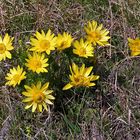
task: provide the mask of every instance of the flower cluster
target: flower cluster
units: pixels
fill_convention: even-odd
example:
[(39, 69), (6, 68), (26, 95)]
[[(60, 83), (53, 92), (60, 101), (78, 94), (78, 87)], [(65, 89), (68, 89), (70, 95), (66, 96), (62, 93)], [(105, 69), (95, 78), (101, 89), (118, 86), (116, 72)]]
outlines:
[[(49, 64), (49, 55), (53, 55), (53, 51), (55, 52), (62, 53), (62, 51), (66, 49), (71, 48), (74, 55), (78, 56), (78, 57), (87, 59), (90, 57), (94, 57), (94, 49), (95, 51), (97, 45), (101, 46), (105, 46), (109, 45), (108, 39), (109, 41), (110, 37), (108, 36), (109, 32), (107, 29), (104, 29), (102, 24), (98, 25), (96, 21), (92, 21), (87, 23), (84, 28), (86, 36), (81, 38), (77, 40), (74, 39), (70, 33), (64, 32), (61, 34), (59, 33), (56, 37), (55, 34), (49, 29), (46, 34), (43, 30), (40, 32), (36, 31), (36, 32), (30, 39), (30, 46), (31, 46), (28, 50), (28, 55), (26, 59), (25, 60), (26, 62), (24, 66), (26, 66), (28, 71), (36, 74), (45, 73), (49, 73), (49, 68), (48, 70)], [(42, 87), (42, 84), (39, 80), (36, 84), (26, 85), (24, 85), (25, 91), (21, 94), (27, 97), (22, 101), (28, 104), (25, 107), (25, 109), (32, 107), (32, 112), (36, 111), (42, 112), (43, 108), (48, 111), (48, 105), (54, 104), (50, 101), (55, 99), (56, 98), (52, 95), (53, 91), (54, 90), (49, 90), (49, 82), (46, 82)], [(69, 64), (71, 75), (69, 75), (70, 82), (63, 87), (63, 90), (67, 90), (73, 87), (88, 87), (95, 86), (95, 85), (94, 81), (99, 79), (99, 76), (92, 73), (93, 67), (93, 66), (88, 67), (87, 68), (85, 63), (83, 61), (81, 66), (79, 66), (79, 64), (74, 63), (72, 59), (70, 60), (73, 62)], [(13, 67), (7, 74), (5, 78), (7, 79), (6, 85), (12, 86), (15, 87), (15, 86), (20, 84), (22, 80), (26, 79), (27, 75), (25, 74), (28, 72), (23, 69), (25, 68), (18, 65), (17, 67)], [(3, 40), (1, 36), (0, 39), (0, 61), (5, 60), (7, 56), (10, 60), (12, 57), (10, 51), (14, 49), (12, 45), (13, 38), (12, 38), (7, 34), (6, 34)], [(130, 46), (135, 46), (134, 43), (135, 44), (133, 40), (129, 40), (133, 45)], [(133, 49), (134, 51), (134, 47), (132, 47)]]

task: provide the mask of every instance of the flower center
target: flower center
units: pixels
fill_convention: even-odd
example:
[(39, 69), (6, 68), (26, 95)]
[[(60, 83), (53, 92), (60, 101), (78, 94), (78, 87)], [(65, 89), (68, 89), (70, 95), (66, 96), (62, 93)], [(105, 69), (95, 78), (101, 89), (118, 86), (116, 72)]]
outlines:
[(33, 100), (37, 103), (42, 103), (45, 99), (45, 95), (41, 92), (37, 92), (39, 93), (35, 93), (33, 97)]
[(60, 48), (63, 48), (61, 49), (66, 48), (67, 44), (67, 42), (65, 41), (63, 41), (60, 46)]
[(43, 52), (44, 51), (45, 51), (50, 48), (50, 42), (47, 40), (41, 40), (40, 42), (40, 46)]
[(0, 43), (0, 54), (3, 54), (6, 50), (6, 48), (4, 44), (2, 43)]
[(99, 32), (95, 31), (96, 32), (92, 32), (88, 35), (90, 35), (94, 41), (99, 41), (101, 38), (101, 34)]
[(75, 85), (79, 86), (83, 85), (84, 80), (83, 82), (84, 78), (84, 76), (80, 75), (75, 77), (74, 76), (74, 81)]
[(139, 50), (140, 48), (140, 41), (136, 41), (134, 44), (134, 46), (138, 47)]
[(76, 81), (78, 83), (80, 80), (80, 78), (76, 77), (75, 79), (75, 83)]
[(82, 56), (86, 54), (86, 49), (85, 48), (81, 48), (80, 52)]
[(20, 75), (18, 74), (16, 74), (13, 76), (13, 80), (16, 82), (18, 82), (20, 78)]
[(33, 62), (34, 67), (37, 69), (37, 68), (41, 68), (42, 64), (39, 60), (37, 60)]

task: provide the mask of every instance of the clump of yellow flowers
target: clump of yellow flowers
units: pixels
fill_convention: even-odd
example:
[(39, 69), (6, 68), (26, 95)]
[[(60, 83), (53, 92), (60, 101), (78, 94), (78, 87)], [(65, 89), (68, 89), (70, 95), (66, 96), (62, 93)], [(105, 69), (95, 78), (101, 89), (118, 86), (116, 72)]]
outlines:
[[(88, 58), (95, 57), (94, 53), (97, 45), (102, 46), (109, 45), (108, 40), (111, 38), (108, 36), (109, 32), (107, 29), (104, 29), (102, 24), (98, 25), (96, 21), (92, 20), (87, 23), (84, 28), (86, 35), (87, 36), (76, 39), (68, 32), (64, 32), (61, 34), (55, 35), (50, 29), (46, 32), (41, 29), (41, 32), (37, 31), (30, 39), (30, 46), (27, 50), (28, 55), (25, 59), (25, 63), (21, 66), (19, 65), (10, 69), (5, 78), (7, 80), (5, 84), (14, 87), (19, 85), (24, 79), (26, 84), (26, 78), (28, 78), (28, 74), (31, 73), (38, 77), (43, 73), (43, 75), (51, 75), (53, 61), (49, 58), (54, 58), (56, 62), (59, 56), (67, 50), (71, 51), (73, 55), (68, 56), (69, 60), (65, 65), (69, 65), (70, 70), (71, 74), (69, 76), (69, 83), (66, 84), (63, 80), (62, 82), (63, 88), (62, 90), (67, 90), (71, 88), (82, 87), (91, 87), (96, 85), (95, 81), (99, 79), (99, 75), (93, 75), (93, 65), (88, 67), (86, 65), (83, 60)], [(50, 105), (52, 105), (55, 98), (53, 94), (55, 90), (51, 90), (49, 87), (49, 79), (45, 78), (47, 82), (43, 84), (43, 80), (39, 80), (36, 82), (29, 85), (24, 84), (25, 91), (21, 92), (26, 98), (22, 100), (26, 104), (25, 109), (32, 108), (32, 112), (36, 111), (41, 112), (45, 109), (47, 111)], [(7, 33), (2, 40), (2, 38), (0, 35), (0, 61), (5, 60), (7, 58), (11, 59), (12, 57), (10, 51), (14, 49), (12, 45), (13, 39)], [(140, 42), (137, 38), (137, 43), (133, 40), (129, 38), (131, 49), (133, 51), (133, 55), (136, 50), (135, 46)], [(73, 56), (77, 57), (82, 61), (75, 63), (73, 59)]]

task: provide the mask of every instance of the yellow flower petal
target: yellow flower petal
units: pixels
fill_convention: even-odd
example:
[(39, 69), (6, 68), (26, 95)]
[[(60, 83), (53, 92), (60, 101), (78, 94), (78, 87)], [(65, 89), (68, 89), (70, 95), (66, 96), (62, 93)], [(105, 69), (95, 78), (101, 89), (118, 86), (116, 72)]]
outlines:
[(48, 110), (47, 105), (44, 103), (43, 102), (43, 107), (44, 107), (47, 112)]
[(35, 111), (37, 107), (37, 103), (33, 103), (32, 110), (32, 112), (36, 112)]
[(73, 85), (72, 85), (69, 83), (63, 87), (63, 90), (67, 90), (73, 87)]
[(45, 102), (48, 104), (52, 104), (51, 105), (53, 104), (50, 100), (46, 99), (45, 98)]
[(39, 104), (38, 107), (39, 111), (42, 112), (42, 104)]
[(28, 102), (32, 101), (32, 98), (30, 96), (29, 98), (25, 98), (27, 99), (22, 100), (22, 102)]
[(94, 67), (90, 67), (85, 70), (85, 74), (83, 74), (87, 77), (91, 72), (93, 68)]
[(26, 105), (25, 108), (25, 109), (29, 109), (33, 104), (28, 104), (30, 105)]

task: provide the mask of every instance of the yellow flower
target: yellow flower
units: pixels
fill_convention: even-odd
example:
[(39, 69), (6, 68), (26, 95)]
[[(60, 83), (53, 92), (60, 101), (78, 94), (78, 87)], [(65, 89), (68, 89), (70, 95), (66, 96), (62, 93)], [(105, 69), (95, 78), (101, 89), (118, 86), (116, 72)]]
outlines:
[(32, 84), (31, 87), (30, 87), (26, 85), (24, 86), (26, 90), (27, 91), (21, 93), (27, 97), (22, 101), (27, 103), (27, 105), (25, 107), (25, 109), (27, 109), (31, 107), (32, 107), (32, 112), (35, 112), (36, 108), (39, 112), (42, 112), (42, 107), (44, 107), (47, 112), (48, 109), (47, 104), (54, 104), (49, 100), (54, 100), (55, 98), (51, 95), (53, 91), (54, 90), (48, 90), (49, 82), (46, 82), (42, 87), (41, 82), (38, 82), (37, 85)]
[(140, 54), (140, 39), (138, 38), (134, 39), (128, 38), (128, 42), (130, 42), (128, 44), (130, 48), (131, 52), (131, 56), (136, 56)]
[(57, 42), (56, 48), (60, 51), (64, 50), (65, 49), (70, 47), (73, 40), (72, 36), (69, 34), (65, 32), (61, 35), (62, 34), (58, 34), (58, 35), (56, 43)]
[(19, 85), (22, 80), (26, 78), (26, 75), (25, 77), (26, 72), (22, 70), (24, 69), (18, 65), (17, 68), (10, 69), (10, 73), (7, 73), (7, 76), (4, 78), (9, 81), (5, 83), (7, 84), (5, 85), (13, 86), (14, 87), (18, 84)]
[(4, 39), (2, 39), (1, 35), (0, 38), (0, 61), (3, 60), (7, 59), (6, 58), (6, 57), (10, 59), (12, 58), (11, 53), (9, 51), (14, 49), (12, 45), (12, 42), (14, 38), (10, 38), (10, 37), (7, 33), (4, 37)]
[(90, 76), (91, 70), (92, 72), (93, 67), (91, 67), (85, 68), (85, 64), (81, 64), (83, 65), (80, 67), (79, 67), (74, 63), (72, 63), (72, 67), (70, 67), (71, 75), (69, 75), (70, 81), (68, 84), (63, 87), (63, 90), (67, 90), (73, 87), (77, 87), (84, 86), (86, 87), (95, 86), (95, 83), (91, 81), (94, 81), (100, 78), (98, 77), (100, 76), (96, 75), (91, 74)]
[(73, 45), (74, 45), (75, 49), (73, 49), (73, 53), (79, 55), (81, 57), (86, 57), (84, 58), (92, 57), (94, 52), (94, 47), (93, 49), (92, 44), (87, 41), (83, 42), (85, 41), (83, 39), (79, 39), (81, 40), (79, 41), (76, 40)]
[(93, 20), (94, 21), (88, 22), (88, 25), (84, 28), (87, 34), (86, 36), (87, 40), (94, 44), (95, 45), (97, 44), (101, 46), (109, 45), (108, 41), (110, 38), (111, 37), (107, 36), (109, 32), (107, 29), (103, 29), (103, 25), (101, 23), (98, 27), (97, 24), (97, 22)]
[(34, 72), (35, 72), (39, 74), (41, 72), (47, 72), (49, 71), (45, 68), (50, 64), (47, 63), (48, 59), (49, 58), (45, 58), (45, 54), (41, 54), (34, 52), (33, 51), (33, 55), (28, 54), (30, 55), (28, 55), (28, 59), (26, 59), (27, 63), (25, 64), (28, 68), (28, 69), (33, 71)]
[(49, 55), (52, 50), (55, 50), (56, 42), (56, 37), (54, 37), (54, 34), (51, 34), (51, 30), (47, 30), (49, 31), (45, 34), (43, 30), (42, 29), (41, 33), (37, 32), (36, 33), (34, 36), (37, 38), (33, 38), (32, 36), (31, 40), (31, 44), (33, 47), (29, 50), (33, 51), (38, 52), (45, 52)]

